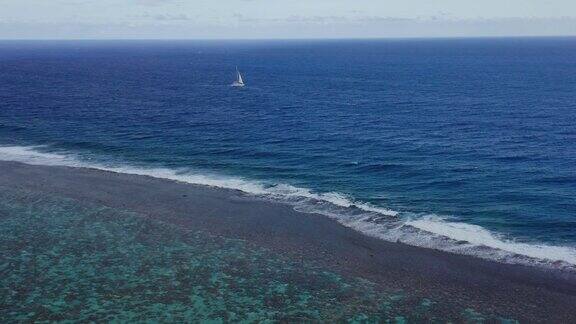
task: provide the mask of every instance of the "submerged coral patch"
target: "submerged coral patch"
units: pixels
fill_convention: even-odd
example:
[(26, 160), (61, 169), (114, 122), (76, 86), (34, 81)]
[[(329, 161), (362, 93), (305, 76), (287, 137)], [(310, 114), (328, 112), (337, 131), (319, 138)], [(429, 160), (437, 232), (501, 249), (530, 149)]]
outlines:
[[(185, 322), (208, 320), (216, 322), (259, 322), (263, 321), (298, 322), (323, 321), (378, 322), (435, 321), (440, 316), (432, 300), (413, 300), (401, 293), (382, 293), (366, 280), (346, 278), (313, 265), (294, 261), (274, 254), (270, 251), (250, 246), (245, 242), (182, 229), (158, 220), (127, 212), (81, 203), (67, 199), (0, 187), (0, 321), (5, 322), (55, 321), (138, 321)], [(478, 313), (468, 310), (457, 314), (455, 319), (484, 320)]]

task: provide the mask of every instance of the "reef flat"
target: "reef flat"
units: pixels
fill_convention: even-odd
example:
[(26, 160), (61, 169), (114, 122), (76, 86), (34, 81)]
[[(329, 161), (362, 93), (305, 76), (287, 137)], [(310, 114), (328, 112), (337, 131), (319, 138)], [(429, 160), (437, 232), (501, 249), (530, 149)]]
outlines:
[(151, 321), (174, 322), (209, 320), (216, 322), (447, 322), (558, 322), (576, 320), (572, 307), (576, 302), (574, 274), (504, 264), (382, 241), (364, 236), (323, 216), (296, 212), (289, 206), (259, 200), (234, 191), (190, 185), (172, 181), (79, 168), (36, 166), (10, 162), (0, 162), (0, 281), (0, 318), (1, 322), (54, 321)]

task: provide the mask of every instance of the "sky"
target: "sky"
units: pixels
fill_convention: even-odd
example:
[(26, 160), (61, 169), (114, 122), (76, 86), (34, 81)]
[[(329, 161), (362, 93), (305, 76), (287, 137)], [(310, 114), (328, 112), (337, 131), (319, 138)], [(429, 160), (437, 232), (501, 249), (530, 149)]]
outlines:
[(91, 0), (0, 0), (0, 39), (242, 39), (265, 38), (347, 38), (432, 37), (520, 36), (576, 35), (576, 0), (336, 0)]

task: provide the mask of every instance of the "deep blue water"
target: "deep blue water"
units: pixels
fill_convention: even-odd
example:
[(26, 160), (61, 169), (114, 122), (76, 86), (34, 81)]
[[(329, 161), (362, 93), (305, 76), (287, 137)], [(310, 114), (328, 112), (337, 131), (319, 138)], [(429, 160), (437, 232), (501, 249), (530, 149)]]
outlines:
[[(432, 215), (451, 221), (477, 225), (507, 238), (533, 243), (544, 243), (576, 247), (576, 38), (497, 39), (322, 41), (196, 42), (191, 41), (125, 42), (76, 41), (66, 42), (0, 42), (0, 144), (14, 146), (47, 145), (39, 150), (65, 152), (93, 161), (109, 161), (143, 167), (160, 167), (210, 173), (268, 183), (283, 183), (320, 193), (338, 192), (352, 201), (398, 211), (403, 218), (418, 219)], [(247, 88), (230, 88), (236, 65), (244, 74)]]

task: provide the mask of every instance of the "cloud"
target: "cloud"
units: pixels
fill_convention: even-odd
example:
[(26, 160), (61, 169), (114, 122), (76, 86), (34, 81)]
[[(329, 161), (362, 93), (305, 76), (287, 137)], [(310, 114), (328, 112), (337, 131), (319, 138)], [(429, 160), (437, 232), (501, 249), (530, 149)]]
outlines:
[(270, 25), (279, 24), (284, 25), (288, 24), (293, 25), (339, 25), (343, 24), (366, 23), (393, 22), (398, 22), (413, 21), (416, 19), (410, 19), (389, 17), (369, 16), (356, 17), (334, 16), (309, 16), (293, 15), (286, 18), (262, 19), (250, 18), (238, 13), (231, 16), (241, 23), (265, 24)]
[(303, 38), (379, 38), (402, 37), (464, 37), (487, 36), (576, 36), (576, 18), (516, 18), (494, 19), (474, 19), (470, 20), (460, 19), (437, 20), (429, 19), (399, 19), (387, 17), (358, 17), (345, 20), (330, 16), (320, 17), (294, 17), (282, 19), (252, 20), (236, 14), (237, 24), (230, 24), (229, 20), (224, 22), (218, 21), (208, 22), (199, 20), (205, 17), (180, 14), (148, 14), (137, 19), (133, 16), (124, 23), (89, 23), (85, 22), (47, 23), (0, 21), (0, 38), (7, 39), (179, 39), (212, 39)]
[[(236, 19), (238, 22), (243, 23), (253, 23), (270, 22), (274, 22), (277, 20), (275, 19), (262, 19), (250, 18), (245, 16), (237, 13), (232, 15), (232, 18)], [(248, 0), (243, 0), (246, 1), (250, 1)]]
[(181, 13), (183, 14), (145, 14), (138, 17), (149, 19), (160, 21), (188, 21), (192, 20), (192, 18), (186, 14)]
[(168, 4), (179, 3), (183, 2), (179, 0), (133, 0), (135, 3), (140, 5), (147, 6), (160, 6)]
[(313, 16), (309, 17), (303, 16), (291, 16), (283, 20), (286, 22), (291, 23), (304, 23), (321, 24), (325, 24), (344, 23), (349, 22), (349, 18), (341, 16)]

